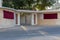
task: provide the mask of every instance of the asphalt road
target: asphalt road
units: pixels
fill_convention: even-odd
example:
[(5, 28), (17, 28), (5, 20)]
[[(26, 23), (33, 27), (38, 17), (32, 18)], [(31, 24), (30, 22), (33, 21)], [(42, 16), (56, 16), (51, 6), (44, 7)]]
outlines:
[(60, 26), (21, 26), (23, 27), (19, 26), (21, 27), (15, 26), (17, 27), (5, 28), (0, 28), (0, 40), (38, 40), (36, 39), (41, 40), (60, 40)]

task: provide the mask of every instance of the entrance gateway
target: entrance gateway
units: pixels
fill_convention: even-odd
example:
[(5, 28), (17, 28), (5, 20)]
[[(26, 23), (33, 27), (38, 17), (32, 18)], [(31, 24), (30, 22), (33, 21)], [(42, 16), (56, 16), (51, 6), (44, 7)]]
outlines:
[(19, 14), (15, 14), (16, 18), (16, 20), (15, 20), (17, 25), (36, 25), (37, 23), (37, 14), (33, 13), (27, 13), (29, 14), (25, 13), (25, 15), (21, 15), (21, 13), (17, 13)]

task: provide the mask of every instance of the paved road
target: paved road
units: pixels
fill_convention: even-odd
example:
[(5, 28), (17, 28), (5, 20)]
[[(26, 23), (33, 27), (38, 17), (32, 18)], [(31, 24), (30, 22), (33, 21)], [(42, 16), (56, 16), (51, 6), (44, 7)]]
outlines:
[(0, 28), (0, 39), (3, 40), (60, 40), (60, 26), (22, 26), (18, 27), (20, 26), (14, 26), (16, 27), (6, 28)]

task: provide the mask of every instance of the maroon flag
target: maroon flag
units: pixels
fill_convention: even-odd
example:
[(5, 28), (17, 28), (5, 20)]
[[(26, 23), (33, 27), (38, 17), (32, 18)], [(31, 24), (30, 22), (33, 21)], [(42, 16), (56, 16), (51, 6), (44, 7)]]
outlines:
[(14, 13), (9, 11), (3, 10), (3, 14), (4, 18), (9, 19), (14, 19)]
[(44, 14), (44, 19), (57, 19), (57, 13), (52, 13), (50, 14)]

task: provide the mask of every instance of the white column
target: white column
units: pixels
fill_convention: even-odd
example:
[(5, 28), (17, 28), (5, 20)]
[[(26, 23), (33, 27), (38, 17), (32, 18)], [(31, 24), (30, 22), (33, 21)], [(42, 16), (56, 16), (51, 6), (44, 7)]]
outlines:
[(30, 14), (32, 15), (31, 18), (31, 25), (34, 25), (34, 13)]
[(14, 12), (14, 23), (16, 26), (16, 12)]
[(2, 4), (3, 0), (0, 0), (0, 7), (2, 7)]
[(36, 25), (37, 23), (37, 13), (35, 14), (36, 16)]
[(20, 25), (20, 13), (18, 13), (18, 25)]

